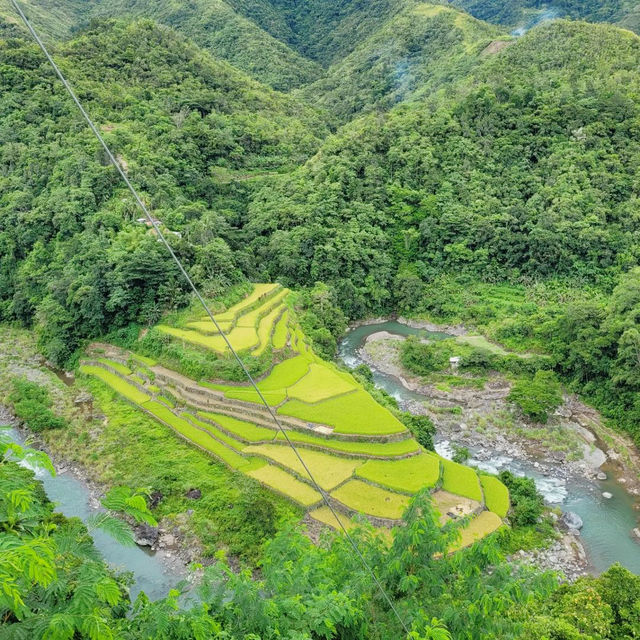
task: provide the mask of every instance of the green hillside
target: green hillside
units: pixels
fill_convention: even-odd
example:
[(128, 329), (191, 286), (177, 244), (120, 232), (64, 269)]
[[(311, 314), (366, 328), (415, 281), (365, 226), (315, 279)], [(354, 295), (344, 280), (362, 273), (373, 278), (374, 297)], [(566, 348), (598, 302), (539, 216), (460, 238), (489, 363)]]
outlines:
[[(567, 277), (596, 281), (603, 273), (614, 279), (637, 253), (635, 176), (638, 168), (637, 93), (639, 88), (640, 38), (614, 27), (559, 21), (539, 28), (497, 51), (433, 96), (400, 105), (386, 115), (371, 115), (348, 124), (327, 140), (318, 154), (296, 173), (273, 182), (253, 199), (248, 229), (255, 235), (253, 246), (270, 273), (289, 284), (321, 280), (335, 287), (348, 315), (357, 316), (396, 304), (413, 284), (447, 271), (494, 279)], [(262, 236), (277, 229), (278, 247), (263, 242)], [(286, 261), (281, 247), (296, 258)]]
[(335, 113), (343, 120), (353, 118), (357, 113), (389, 108), (418, 94), (424, 95), (434, 91), (441, 85), (467, 74), (473, 65), (481, 63), (487, 54), (487, 47), (503, 35), (500, 30), (458, 11), (437, 5), (418, 3), (390, 19), (372, 35), (360, 43), (351, 54), (332, 65), (325, 77), (303, 90), (303, 95)]
[[(301, 163), (315, 151), (326, 129), (314, 110), (291, 98), (266, 88), (224, 62), (217, 61), (168, 28), (148, 22), (101, 22), (56, 49), (56, 56), (126, 170), (154, 212), (169, 231), (176, 248), (193, 267), (196, 280), (214, 287), (238, 281), (243, 276), (229, 246), (236, 217), (242, 214), (252, 182)], [(0, 40), (0, 60), (3, 88), (0, 99), (0, 318), (41, 326), (42, 344), (48, 356), (60, 362), (68, 358), (78, 340), (143, 317), (158, 319), (160, 310), (186, 298), (176, 271), (144, 224), (135, 222), (140, 215), (113, 168), (108, 165), (35, 46), (22, 40)], [(241, 183), (231, 188), (233, 176), (241, 177)]]
[(592, 22), (617, 22), (633, 7), (633, 3), (626, 0), (560, 0), (549, 2), (542, 0), (508, 0), (504, 2), (496, 0), (453, 0), (452, 4), (472, 14), (480, 19), (512, 26), (525, 26), (529, 24), (534, 24), (541, 19), (556, 17), (588, 20)]
[(252, 21), (235, 12), (231, 6), (221, 0), (198, 0), (188, 3), (177, 3), (164, 0), (110, 0), (100, 2), (91, 13), (98, 16), (148, 18), (174, 28), (219, 59), (224, 60), (262, 83), (280, 90), (287, 90), (307, 83), (317, 78), (321, 71), (318, 65), (295, 52), (283, 42), (270, 35)]
[[(72, 31), (87, 20), (90, 11), (96, 0), (26, 0), (19, 4), (38, 31), (49, 41), (69, 37)], [(0, 0), (0, 24), (4, 21), (9, 24), (16, 25), (21, 32), (26, 33), (26, 29), (9, 0)]]

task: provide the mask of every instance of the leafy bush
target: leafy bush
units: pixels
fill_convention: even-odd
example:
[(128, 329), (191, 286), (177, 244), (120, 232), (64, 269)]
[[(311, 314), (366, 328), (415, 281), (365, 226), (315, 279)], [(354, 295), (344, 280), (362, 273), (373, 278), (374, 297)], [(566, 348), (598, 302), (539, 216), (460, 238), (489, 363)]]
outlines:
[(507, 487), (511, 501), (511, 509), (510, 518), (511, 524), (515, 527), (521, 527), (536, 524), (543, 512), (544, 506), (544, 500), (537, 490), (535, 483), (531, 478), (523, 477), (517, 477), (508, 471), (504, 471), (499, 474), (500, 481)]
[(17, 378), (12, 381), (13, 390), (9, 396), (9, 400), (16, 416), (25, 422), (32, 431), (38, 432), (53, 429), (60, 429), (66, 426), (65, 420), (57, 416), (51, 410), (52, 401), (46, 388), (24, 378)]
[(454, 445), (454, 454), (452, 458), (453, 461), (462, 464), (466, 463), (470, 456), (470, 452), (468, 448), (462, 446)]
[(401, 421), (412, 433), (417, 442), (427, 450), (434, 450), (434, 445), (433, 436), (435, 435), (436, 429), (431, 419), (426, 416), (420, 415), (415, 415), (409, 412), (399, 412), (398, 416)]
[(532, 380), (527, 379), (519, 380), (515, 383), (507, 399), (519, 407), (523, 414), (538, 422), (546, 423), (548, 419), (548, 414), (559, 406), (562, 402), (562, 393), (560, 385), (553, 371), (538, 370)]
[(415, 336), (410, 336), (401, 344), (400, 353), (400, 359), (403, 366), (413, 373), (420, 375), (427, 375), (432, 372), (437, 371), (445, 367), (448, 361), (448, 354), (437, 346), (432, 344), (423, 343)]

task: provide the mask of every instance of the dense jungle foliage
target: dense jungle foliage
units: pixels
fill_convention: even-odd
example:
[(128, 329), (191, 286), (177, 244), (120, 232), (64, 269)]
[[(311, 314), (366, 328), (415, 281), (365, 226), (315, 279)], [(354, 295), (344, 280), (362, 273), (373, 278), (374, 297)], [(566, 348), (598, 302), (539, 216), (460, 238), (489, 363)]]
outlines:
[[(307, 85), (289, 95), (272, 91), (168, 29), (151, 22), (101, 21), (81, 28), (92, 13), (114, 9), (113, 3), (97, 3), (81, 16), (77, 3), (63, 3), (65, 11), (35, 12), (36, 22), (44, 21), (50, 39), (80, 29), (70, 40), (57, 42), (54, 53), (184, 261), (207, 294), (216, 295), (244, 279), (277, 280), (298, 289), (318, 287), (327, 300), (306, 314), (305, 328), (323, 354), (331, 355), (348, 319), (393, 311), (448, 316), (438, 301), (452, 299), (440, 281), (451, 273), (467, 282), (535, 283), (553, 281), (600, 291), (598, 301), (559, 306), (534, 327), (514, 328), (511, 336), (540, 343), (562, 323), (570, 342), (544, 341), (565, 380), (594, 397), (602, 409), (634, 431), (637, 420), (638, 367), (633, 329), (637, 305), (632, 301), (614, 311), (606, 299), (616, 286), (633, 290), (638, 279), (629, 274), (640, 256), (637, 204), (639, 155), (638, 108), (640, 40), (616, 27), (559, 21), (539, 26), (518, 40), (449, 7), (410, 2), (340, 3), (331, 10), (327, 3), (232, 2), (239, 20), (296, 55), (310, 55), (328, 68), (279, 86)], [(189, 301), (183, 283), (117, 178), (42, 59), (14, 20), (2, 23), (0, 123), (0, 318), (35, 327), (46, 356), (64, 364), (84, 340), (136, 322), (146, 326)], [(126, 4), (127, 11), (166, 22), (201, 44), (198, 29), (210, 36), (208, 17), (193, 4), (170, 8), (160, 3)], [(230, 51), (249, 60), (285, 64), (301, 73), (307, 68), (271, 52), (228, 21)], [(566, 356), (587, 329), (602, 336), (579, 362)], [(289, 73), (275, 67), (250, 70), (268, 84)], [(207, 50), (234, 62), (230, 57), (207, 44)], [(254, 56), (253, 42), (264, 54)]]

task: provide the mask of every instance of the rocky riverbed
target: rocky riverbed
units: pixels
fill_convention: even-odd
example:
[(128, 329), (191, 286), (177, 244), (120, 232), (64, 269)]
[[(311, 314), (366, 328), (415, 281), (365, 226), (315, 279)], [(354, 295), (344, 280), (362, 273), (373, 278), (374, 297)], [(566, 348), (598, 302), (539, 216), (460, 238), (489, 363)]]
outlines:
[[(621, 455), (608, 447), (598, 436), (595, 427), (605, 430), (597, 413), (574, 396), (565, 395), (564, 401), (546, 425), (533, 424), (517, 414), (507, 401), (511, 386), (505, 377), (497, 373), (490, 375), (482, 388), (471, 386), (444, 389), (433, 383), (426, 382), (406, 371), (400, 363), (399, 352), (403, 337), (384, 331), (371, 333), (357, 353), (362, 361), (379, 371), (397, 378), (403, 387), (414, 394), (415, 398), (402, 398), (402, 408), (416, 414), (428, 415), (436, 425), (439, 439), (451, 441), (474, 450), (474, 459), (485, 460), (501, 455), (528, 461), (543, 474), (558, 476), (566, 480), (572, 478), (595, 479), (604, 463), (622, 463)], [(626, 469), (632, 479), (625, 479), (628, 490), (639, 495), (638, 488), (634, 486), (637, 479), (632, 469)], [(624, 465), (619, 464), (622, 478)]]
[[(403, 367), (399, 358), (400, 345), (408, 332), (395, 322), (375, 323), (382, 331), (373, 326), (358, 329), (359, 341), (346, 340), (341, 347), (341, 354), (349, 360), (350, 367), (362, 361), (371, 366), (378, 382), (398, 399), (402, 408), (417, 414), (428, 415), (437, 427), (436, 446), (441, 453), (450, 456), (455, 446), (468, 448), (472, 454), (472, 463), (489, 471), (515, 467), (536, 475), (539, 486), (545, 487), (552, 502), (558, 503), (566, 498), (568, 486), (583, 488), (583, 494), (602, 500), (611, 495), (600, 488), (600, 482), (612, 476), (632, 495), (639, 495), (638, 476), (640, 465), (635, 449), (623, 436), (606, 428), (597, 412), (572, 395), (565, 395), (563, 404), (551, 418), (548, 425), (535, 425), (520, 417), (507, 400), (510, 389), (509, 380), (498, 374), (489, 375), (482, 385), (470, 380), (469, 386), (451, 386), (426, 381), (411, 375)], [(594, 569), (582, 543), (579, 529), (568, 513), (569, 521), (559, 517), (557, 525), (560, 538), (547, 549), (518, 554), (514, 559), (532, 563), (541, 568), (561, 571), (570, 581)], [(406, 326), (451, 335), (465, 335), (465, 327), (444, 327), (427, 323), (413, 322)], [(461, 377), (467, 376), (458, 371), (450, 371)], [(630, 528), (624, 535), (633, 538)]]

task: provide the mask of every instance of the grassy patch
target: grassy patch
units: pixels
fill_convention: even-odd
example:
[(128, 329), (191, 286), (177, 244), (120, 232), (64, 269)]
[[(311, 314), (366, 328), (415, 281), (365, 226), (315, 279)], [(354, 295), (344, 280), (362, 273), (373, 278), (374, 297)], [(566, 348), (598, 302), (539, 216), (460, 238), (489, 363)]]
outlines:
[(482, 503), (482, 494), (477, 473), (474, 469), (442, 458), (443, 474), (442, 489), (451, 493), (470, 498)]
[(201, 416), (215, 422), (228, 431), (235, 434), (239, 437), (250, 442), (258, 442), (266, 440), (271, 440), (277, 435), (275, 431), (246, 422), (226, 415), (207, 412), (196, 412)]
[(285, 311), (280, 319), (275, 326), (272, 340), (273, 348), (277, 350), (282, 349), (286, 346), (288, 331), (289, 312)]
[(490, 511), (484, 511), (472, 519), (467, 526), (462, 529), (460, 539), (449, 551), (454, 551), (469, 546), (475, 542), (498, 530), (504, 524), (499, 516)]
[(339, 375), (327, 365), (318, 363), (312, 363), (309, 368), (309, 372), (294, 385), (288, 389), (288, 394), (290, 398), (302, 400), (308, 403), (315, 403), (353, 390), (357, 388), (355, 382), (346, 380), (344, 377)]
[[(402, 440), (397, 442), (382, 443), (368, 442), (353, 442), (334, 439), (322, 438), (295, 431), (288, 431), (289, 439), (295, 442), (312, 444), (348, 453), (359, 453), (371, 456), (395, 456), (407, 454), (418, 450), (419, 446), (415, 440), (411, 439)], [(284, 435), (278, 431), (277, 440), (284, 440)]]
[[(300, 451), (302, 458), (321, 488), (328, 491), (353, 475), (355, 469), (362, 464), (361, 460), (348, 459), (337, 457), (321, 452), (310, 450)], [(307, 479), (308, 475), (292, 448), (287, 445), (270, 444), (266, 445), (253, 445), (246, 448), (247, 453), (259, 454), (279, 463), (296, 472), (300, 477)]]
[[(122, 400), (116, 392), (100, 380), (90, 377), (77, 380), (93, 394), (95, 408), (108, 416), (108, 421), (97, 423), (82, 417), (71, 422), (69, 429), (58, 431), (46, 441), (55, 454), (86, 468), (91, 479), (108, 487), (124, 484), (135, 487), (148, 487), (164, 496), (153, 512), (158, 520), (167, 519), (185, 532), (188, 544), (209, 557), (221, 548), (234, 555), (239, 554), (252, 562), (258, 557), (262, 542), (273, 535), (273, 526), (280, 528), (284, 522), (300, 518), (301, 512), (286, 500), (261, 487), (253, 480), (231, 470), (216, 458), (175, 436), (169, 427)], [(255, 520), (253, 508), (255, 504), (265, 505), (266, 512), (271, 514), (272, 523)], [(202, 500), (191, 500), (184, 495), (191, 487), (202, 490)], [(73, 387), (69, 392), (72, 400), (78, 389)]]
[(406, 496), (375, 487), (358, 480), (353, 480), (336, 489), (331, 495), (351, 509), (373, 516), (392, 519), (400, 519), (408, 505), (410, 498)]
[(344, 433), (370, 435), (381, 435), (404, 432), (406, 428), (385, 408), (380, 405), (364, 390), (358, 389), (357, 391), (311, 405), (298, 400), (290, 400), (278, 409), (279, 413), (299, 418), (308, 421), (332, 426), (339, 433)]
[(507, 487), (498, 479), (492, 476), (481, 475), (480, 480), (484, 494), (486, 506), (490, 510), (502, 518), (506, 517), (510, 505), (509, 498), (509, 493)]
[(132, 370), (126, 366), (116, 361), (111, 360), (106, 358), (98, 358), (97, 361), (105, 365), (110, 367), (119, 373), (125, 376), (128, 376), (132, 374)]
[(266, 465), (260, 468), (252, 470), (247, 474), (255, 479), (279, 492), (284, 494), (303, 506), (307, 507), (318, 502), (322, 499), (321, 495), (311, 487), (278, 467), (271, 465)]
[(537, 354), (524, 352), (526, 353), (509, 352), (500, 345), (489, 341), (485, 336), (479, 335), (463, 335), (456, 338), (456, 343), (467, 345), (476, 348), (482, 349), (494, 354), (503, 356), (510, 355), (522, 358), (530, 358)]
[(394, 490), (415, 493), (424, 487), (432, 487), (436, 485), (440, 476), (440, 458), (433, 454), (424, 453), (418, 456), (394, 461), (378, 460), (370, 460), (356, 470), (356, 475)]
[(140, 405), (150, 399), (148, 395), (142, 392), (132, 385), (126, 382), (120, 377), (101, 367), (89, 365), (80, 367), (80, 372), (89, 375), (99, 378), (113, 389), (129, 400)]

